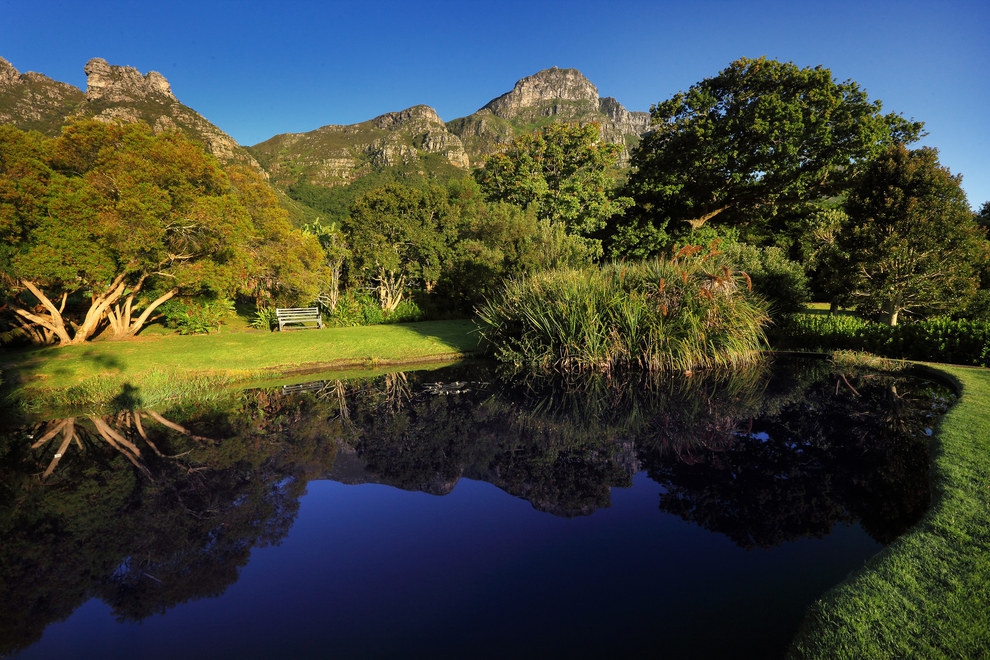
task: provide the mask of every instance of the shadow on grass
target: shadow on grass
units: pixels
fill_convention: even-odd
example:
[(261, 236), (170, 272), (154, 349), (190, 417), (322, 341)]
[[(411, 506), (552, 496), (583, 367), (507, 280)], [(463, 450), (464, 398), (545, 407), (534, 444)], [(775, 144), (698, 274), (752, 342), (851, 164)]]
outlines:
[(475, 356), (479, 353), (481, 337), (476, 326), (471, 319), (459, 319), (457, 320), (431, 321), (425, 321), (397, 324), (396, 326), (404, 328), (419, 335), (425, 339), (440, 342), (451, 348), (450, 353)]
[(110, 404), (111, 409), (116, 412), (131, 410), (141, 407), (143, 403), (139, 388), (129, 383), (124, 383), (121, 388), (121, 392), (111, 399)]

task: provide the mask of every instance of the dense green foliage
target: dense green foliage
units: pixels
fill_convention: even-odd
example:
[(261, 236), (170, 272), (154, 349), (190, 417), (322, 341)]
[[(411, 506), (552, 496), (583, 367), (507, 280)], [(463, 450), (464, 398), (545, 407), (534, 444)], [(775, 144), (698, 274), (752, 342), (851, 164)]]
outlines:
[(327, 187), (311, 183), (304, 176), (287, 187), (287, 193), (290, 198), (318, 212), (325, 223), (342, 223), (348, 216), (352, 206), (361, 196), (391, 184), (398, 184), (416, 187), (421, 187), (433, 183), (440, 185), (451, 183), (468, 177), (467, 173), (454, 167), (439, 155), (433, 154), (424, 156), (422, 161), (409, 165), (399, 165), (388, 167), (377, 167), (346, 185)]
[(228, 318), (234, 315), (234, 303), (226, 299), (205, 299), (185, 300), (173, 298), (162, 305), (159, 309), (166, 327), (174, 328), (181, 334), (206, 334), (212, 331), (218, 331)]
[(768, 320), (764, 303), (748, 294), (749, 278), (731, 269), (731, 263), (716, 251), (700, 254), (697, 249), (685, 248), (670, 258), (631, 264), (613, 264), (597, 269), (548, 271), (508, 283), (503, 290), (477, 309), (481, 335), (493, 347), (497, 358), (509, 363), (568, 372), (603, 371), (633, 367), (651, 371), (691, 371), (696, 369), (734, 367), (753, 362), (765, 346), (763, 327)]
[(782, 349), (839, 350), (863, 351), (887, 357), (916, 360), (982, 366), (990, 366), (990, 322), (938, 317), (895, 326), (871, 321), (849, 315), (793, 314), (772, 330), (772, 345)]
[(215, 159), (179, 133), (154, 134), (145, 124), (120, 125), (80, 119), (66, 126), (58, 138), (49, 139), (4, 125), (0, 130), (0, 275), (3, 279), (6, 305), (15, 315), (14, 320), (41, 342), (81, 343), (108, 327), (115, 337), (130, 337), (142, 328), (160, 304), (179, 294), (206, 294), (223, 297), (241, 292), (285, 298), (308, 297), (319, 279), (319, 245), (290, 227), (274, 193), (257, 173), (235, 166), (224, 172)]
[(724, 252), (735, 268), (746, 273), (751, 279), (754, 292), (770, 304), (770, 313), (774, 318), (801, 310), (810, 299), (808, 279), (803, 267), (800, 263), (788, 259), (782, 249), (774, 246), (758, 247), (749, 244), (736, 242), (719, 243), (719, 248)]
[(764, 222), (795, 205), (841, 194), (865, 163), (892, 144), (917, 140), (922, 125), (891, 114), (882, 115), (880, 101), (871, 101), (855, 82), (836, 83), (826, 67), (805, 68), (764, 58), (742, 58), (718, 74), (651, 108), (654, 130), (646, 135), (633, 155), (628, 189), (637, 204), (627, 217), (618, 219), (613, 226), (612, 249), (614, 255), (646, 256), (662, 250), (668, 233), (678, 234), (686, 224), (696, 228), (716, 218), (720, 224), (739, 225)]
[(602, 141), (598, 125), (572, 126), (556, 123), (545, 126), (537, 132), (516, 138), (504, 150), (492, 155), (476, 175), (487, 200), (505, 202), (527, 209), (533, 209), (538, 219), (565, 227), (567, 233), (588, 238), (604, 228), (607, 219), (623, 211), (633, 200), (614, 195), (616, 165), (621, 151), (620, 146)]
[(844, 266), (851, 280), (847, 297), (862, 314), (883, 314), (891, 325), (896, 325), (900, 312), (944, 313), (963, 308), (975, 294), (979, 283), (977, 269), (987, 258), (989, 252), (984, 231), (978, 227), (960, 184), (961, 177), (953, 175), (938, 163), (936, 150), (927, 148), (911, 151), (897, 144), (871, 163), (853, 188), (846, 203), (849, 225), (837, 236), (841, 251), (846, 256)]

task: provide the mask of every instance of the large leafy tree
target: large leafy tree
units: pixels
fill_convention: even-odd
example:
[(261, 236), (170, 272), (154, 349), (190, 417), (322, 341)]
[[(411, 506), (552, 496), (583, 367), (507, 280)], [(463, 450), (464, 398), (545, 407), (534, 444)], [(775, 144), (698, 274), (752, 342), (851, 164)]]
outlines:
[(607, 219), (627, 208), (632, 199), (615, 195), (616, 166), (621, 152), (621, 146), (602, 141), (598, 124), (576, 125), (553, 123), (536, 132), (518, 137), (502, 151), (491, 156), (477, 173), (477, 178), (488, 201), (509, 203), (534, 211), (538, 220), (560, 225), (571, 235), (590, 237), (603, 228)]
[[(181, 292), (230, 295), (258, 279), (275, 255), (305, 255), (305, 245), (288, 246), (291, 230), (273, 195), (265, 198), (262, 180), (245, 172), (229, 174), (198, 145), (177, 133), (154, 134), (146, 124), (111, 124), (83, 118), (67, 125), (60, 136), (50, 140), (6, 126), (0, 127), (0, 235), (4, 246), (0, 252), (0, 275), (3, 279), (7, 305), (23, 328), (41, 340), (56, 340), (62, 345), (84, 342), (109, 325), (115, 337), (132, 336), (146, 324), (158, 306)], [(319, 259), (319, 249), (314, 240), (311, 252)]]
[(634, 152), (628, 190), (637, 203), (635, 209), (613, 231), (617, 253), (647, 254), (661, 247), (669, 232), (682, 231), (685, 226), (697, 228), (718, 217), (719, 224), (736, 225), (770, 217), (792, 205), (841, 193), (864, 164), (894, 143), (911, 143), (919, 137), (923, 125), (894, 114), (882, 114), (880, 101), (871, 101), (855, 82), (836, 82), (826, 67), (803, 68), (774, 60), (742, 58), (730, 64), (728, 68), (651, 108), (653, 128)]
[(355, 202), (342, 226), (350, 244), (351, 277), (374, 289), (383, 310), (392, 312), (412, 288), (432, 290), (449, 260), (451, 247), (456, 237), (459, 215), (451, 204), (446, 189), (433, 183), (420, 187), (393, 183), (363, 195)]
[(987, 258), (987, 243), (984, 230), (977, 224), (960, 184), (962, 178), (939, 164), (936, 150), (929, 148), (909, 150), (902, 145), (895, 145), (870, 165), (850, 194), (846, 204), (850, 225), (839, 237), (840, 248), (847, 260), (846, 268), (852, 280), (851, 300), (862, 312), (883, 315), (891, 325), (896, 325), (900, 313), (910, 311), (931, 312), (950, 311), (964, 305), (975, 293), (979, 282), (978, 267)]

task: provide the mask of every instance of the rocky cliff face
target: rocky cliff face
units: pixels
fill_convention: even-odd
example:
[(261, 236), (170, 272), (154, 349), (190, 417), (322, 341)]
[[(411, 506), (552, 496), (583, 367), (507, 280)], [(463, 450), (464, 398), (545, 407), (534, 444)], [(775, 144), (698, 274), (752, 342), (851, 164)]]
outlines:
[(470, 156), (472, 166), (482, 165), (486, 157), (524, 131), (553, 122), (599, 123), (603, 140), (623, 145), (625, 158), (649, 127), (649, 112), (629, 112), (613, 98), (600, 98), (597, 89), (585, 76), (575, 69), (561, 69), (554, 67), (524, 78), (517, 82), (512, 90), (494, 99), (474, 114), (448, 123), (450, 130), (461, 138)]
[(82, 91), (71, 85), (55, 81), (41, 74), (31, 72), (20, 74), (6, 59), (0, 58), (0, 123), (13, 125), (26, 130), (35, 130), (48, 134), (55, 134), (68, 116), (86, 99)]
[(279, 185), (288, 186), (300, 179), (316, 185), (331, 186), (348, 183), (378, 167), (403, 166), (424, 170), (437, 165), (426, 162), (429, 156), (438, 156), (448, 165), (462, 169), (481, 165), (490, 154), (519, 135), (552, 122), (598, 123), (604, 140), (623, 145), (626, 155), (649, 128), (649, 113), (629, 112), (613, 98), (600, 98), (596, 87), (577, 70), (552, 68), (522, 79), (508, 92), (494, 99), (474, 114), (445, 124), (433, 109), (423, 105), (384, 115), (363, 123), (345, 126), (329, 125), (307, 133), (278, 135), (250, 149)]
[(628, 111), (613, 98), (600, 98), (597, 88), (576, 69), (550, 68), (519, 80), (512, 90), (495, 98), (472, 115), (444, 123), (433, 109), (424, 104), (351, 125), (328, 125), (310, 132), (278, 135), (247, 150), (199, 114), (177, 100), (164, 76), (154, 71), (143, 74), (133, 67), (111, 65), (98, 57), (85, 64), (86, 92), (36, 73), (21, 74), (8, 62), (0, 57), (0, 122), (55, 135), (68, 117), (84, 114), (107, 120), (147, 122), (155, 131), (180, 130), (199, 141), (223, 162), (240, 162), (268, 172), (275, 183), (284, 188), (301, 179), (317, 185), (332, 186), (349, 183), (379, 167), (404, 167), (414, 171), (437, 173), (445, 168), (454, 171), (482, 165), (489, 155), (517, 136), (554, 122), (598, 123), (604, 140), (624, 146), (626, 156), (649, 127), (649, 113)]
[(469, 160), (460, 139), (448, 130), (433, 108), (420, 105), (398, 112), (388, 113), (362, 123), (344, 126), (328, 125), (307, 133), (279, 135), (252, 147), (252, 151), (272, 176), (273, 181), (284, 186), (290, 185), (301, 177), (308, 182), (316, 185), (331, 186), (349, 183), (374, 168), (404, 166), (416, 168), (424, 167), (423, 158), (434, 154), (450, 165), (459, 168), (468, 168)]
[(577, 70), (553, 67), (519, 80), (511, 91), (491, 101), (481, 109), (504, 119), (513, 119), (524, 114), (530, 114), (534, 110), (540, 113), (549, 107), (547, 103), (554, 104), (557, 108), (579, 109), (583, 111), (597, 111), (599, 97), (597, 88)]
[(144, 120), (156, 131), (179, 130), (200, 142), (223, 163), (239, 162), (261, 170), (256, 160), (232, 138), (193, 110), (177, 100), (164, 76), (156, 72), (142, 74), (133, 67), (111, 65), (99, 57), (91, 60), (83, 67), (87, 77), (87, 88), (85, 92), (65, 83), (57, 82), (37, 73), (20, 74), (9, 62), (0, 58), (0, 122), (9, 123), (26, 130), (37, 130), (53, 136), (69, 118), (78, 115), (89, 115), (100, 119), (130, 122)]
[(86, 100), (91, 101), (101, 100), (110, 103), (128, 103), (139, 99), (160, 98), (175, 101), (169, 83), (160, 73), (152, 71), (142, 76), (138, 70), (132, 67), (111, 65), (101, 58), (93, 58), (85, 65), (84, 70), (87, 76)]
[(250, 153), (230, 136), (196, 112), (176, 99), (167, 80), (159, 73), (153, 71), (143, 75), (133, 67), (111, 65), (101, 58), (94, 58), (83, 67), (87, 77), (87, 90), (80, 111), (103, 119), (130, 122), (144, 120), (156, 131), (179, 130), (200, 142), (221, 161), (227, 163), (238, 162), (262, 170), (260, 166)]

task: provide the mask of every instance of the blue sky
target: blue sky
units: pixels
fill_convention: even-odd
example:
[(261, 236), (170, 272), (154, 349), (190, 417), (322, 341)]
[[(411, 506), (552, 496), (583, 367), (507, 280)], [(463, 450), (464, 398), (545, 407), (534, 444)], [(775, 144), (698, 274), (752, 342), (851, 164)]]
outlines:
[(755, 2), (498, 1), (494, 2), (296, 2), (169, 0), (159, 3), (38, 0), (0, 0), (0, 54), (22, 72), (36, 71), (85, 89), (84, 64), (92, 57), (165, 75), (178, 99), (201, 113), (245, 146), (284, 132), (308, 131), (327, 124), (350, 124), (421, 103), (433, 106), (444, 120), (465, 116), (511, 88), (518, 79), (550, 66), (579, 68), (598, 88), (601, 96), (613, 96), (630, 110), (643, 110), (702, 79), (713, 76), (736, 58), (766, 56), (804, 66), (824, 65), (838, 81), (853, 79), (888, 110), (925, 122), (929, 136), (921, 143), (939, 148), (941, 163), (960, 175), (974, 210), (990, 199), (990, 4), (986, 0), (814, 2), (800, 0)]

